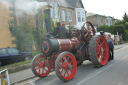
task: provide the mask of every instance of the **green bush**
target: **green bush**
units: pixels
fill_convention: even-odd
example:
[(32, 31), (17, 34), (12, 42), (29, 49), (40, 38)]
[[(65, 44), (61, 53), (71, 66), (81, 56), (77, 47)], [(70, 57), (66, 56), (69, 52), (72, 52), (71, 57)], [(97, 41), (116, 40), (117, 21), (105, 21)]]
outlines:
[(109, 32), (116, 35), (118, 31), (118, 33), (119, 35), (125, 33), (125, 27), (122, 25), (111, 25), (109, 28)]
[(108, 32), (109, 30), (109, 26), (105, 25), (101, 26), (97, 29), (99, 31), (103, 31)]
[(115, 25), (107, 26), (105, 25), (98, 28), (98, 31), (102, 31), (111, 33), (115, 35), (117, 34), (117, 31), (119, 35), (122, 34), (123, 41), (124, 39), (126, 41), (128, 37), (128, 32), (125, 28), (125, 26), (121, 24), (122, 25)]
[(38, 54), (42, 53), (41, 50), (36, 50), (38, 51), (33, 51), (30, 53), (34, 56)]
[(124, 25), (126, 30), (127, 29), (128, 31), (128, 22), (127, 21)]
[(124, 31), (126, 32), (122, 34), (122, 36), (123, 40), (127, 41), (127, 35), (128, 35), (126, 31)]
[(100, 27), (99, 26), (98, 31), (100, 31), (109, 32), (116, 35), (118, 31), (119, 34), (121, 34), (125, 32), (125, 27), (122, 25), (112, 25), (110, 26), (104, 25)]

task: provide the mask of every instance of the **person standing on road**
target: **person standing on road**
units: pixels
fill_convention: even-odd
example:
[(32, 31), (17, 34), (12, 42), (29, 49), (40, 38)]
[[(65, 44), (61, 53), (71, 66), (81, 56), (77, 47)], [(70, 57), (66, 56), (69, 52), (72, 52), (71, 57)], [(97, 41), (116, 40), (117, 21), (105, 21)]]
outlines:
[(107, 37), (106, 37), (109, 48), (109, 61), (114, 59), (114, 55), (112, 54), (114, 54), (113, 49), (114, 51), (114, 45), (112, 41), (109, 37), (108, 35)]

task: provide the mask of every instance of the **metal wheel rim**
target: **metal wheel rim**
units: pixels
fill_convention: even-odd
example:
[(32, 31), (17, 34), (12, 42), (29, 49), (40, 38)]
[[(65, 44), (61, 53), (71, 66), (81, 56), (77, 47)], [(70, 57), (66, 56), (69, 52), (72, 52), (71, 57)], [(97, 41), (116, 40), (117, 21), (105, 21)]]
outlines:
[(109, 54), (108, 48), (109, 50), (108, 45), (104, 37), (101, 36), (97, 38), (96, 43), (96, 54), (98, 62), (102, 65), (105, 65), (107, 63)]
[[(64, 78), (65, 80), (69, 80), (73, 78), (76, 72), (77, 66), (76, 60), (75, 59), (73, 55), (71, 54), (67, 54), (63, 55), (60, 59), (59, 64), (59, 72), (63, 79)], [(70, 67), (72, 68), (69, 68)]]
[(40, 76), (46, 76), (51, 70), (50, 66), (49, 65), (47, 59), (46, 61), (46, 56), (45, 55), (41, 55), (37, 57), (34, 63), (34, 69), (36, 73)]

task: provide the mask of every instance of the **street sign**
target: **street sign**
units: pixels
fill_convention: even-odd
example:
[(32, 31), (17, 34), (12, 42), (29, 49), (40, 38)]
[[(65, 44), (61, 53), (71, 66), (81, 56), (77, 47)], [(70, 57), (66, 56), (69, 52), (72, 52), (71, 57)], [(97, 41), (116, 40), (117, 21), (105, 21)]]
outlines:
[(8, 70), (6, 69), (2, 71), (0, 71), (0, 85), (10, 85), (9, 79)]

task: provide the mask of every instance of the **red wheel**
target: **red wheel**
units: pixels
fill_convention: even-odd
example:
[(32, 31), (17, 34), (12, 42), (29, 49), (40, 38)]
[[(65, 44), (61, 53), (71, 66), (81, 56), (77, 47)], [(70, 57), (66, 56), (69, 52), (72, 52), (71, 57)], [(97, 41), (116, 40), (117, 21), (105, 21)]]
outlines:
[(32, 71), (34, 74), (35, 75), (40, 77), (44, 77), (48, 75), (51, 70), (48, 60), (46, 60), (46, 56), (42, 54), (37, 54), (39, 55), (36, 55), (32, 61), (31, 67)]
[(56, 60), (55, 64), (55, 68), (56, 74), (58, 77), (60, 79), (64, 81), (68, 81), (72, 79), (75, 75), (77, 69), (77, 65), (75, 57), (73, 56), (74, 55), (69, 52), (61, 52), (63, 53), (59, 54)]
[(107, 63), (109, 54), (108, 47), (108, 45), (104, 37), (101, 36), (97, 38), (96, 43), (96, 55), (98, 60), (101, 65), (105, 65)]
[(91, 39), (89, 42), (89, 49), (88, 47), (89, 52), (89, 56), (92, 62), (95, 66), (98, 65), (105, 65), (107, 63), (109, 55), (109, 50), (107, 42), (103, 36), (95, 36), (92, 38)]

